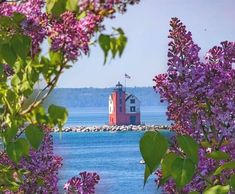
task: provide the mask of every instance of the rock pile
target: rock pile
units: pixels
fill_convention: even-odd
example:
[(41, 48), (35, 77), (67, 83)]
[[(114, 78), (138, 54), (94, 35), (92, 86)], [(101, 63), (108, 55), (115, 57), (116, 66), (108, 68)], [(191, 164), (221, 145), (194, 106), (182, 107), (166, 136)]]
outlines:
[[(165, 130), (169, 129), (169, 126), (165, 125), (130, 125), (114, 126), (104, 125), (102, 126), (87, 126), (69, 127), (64, 127), (62, 130), (62, 132), (103, 132), (107, 131), (111, 132), (126, 131), (151, 131)], [(59, 132), (59, 129), (55, 127), (54, 132)]]

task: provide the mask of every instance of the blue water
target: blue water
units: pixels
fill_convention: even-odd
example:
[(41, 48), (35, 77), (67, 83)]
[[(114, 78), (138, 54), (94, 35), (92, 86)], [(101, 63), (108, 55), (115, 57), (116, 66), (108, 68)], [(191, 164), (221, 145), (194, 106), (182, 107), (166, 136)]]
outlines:
[[(161, 190), (157, 190), (154, 180), (155, 176), (151, 176), (144, 189), (143, 188), (143, 181), (144, 165), (140, 164), (141, 156), (139, 150), (139, 141), (144, 132), (119, 132), (115, 133), (105, 132), (97, 132), (95, 133), (61, 133), (63, 134), (55, 133), (54, 136), (54, 144), (55, 152), (63, 157), (63, 166), (59, 173), (59, 182), (60, 192), (62, 193), (63, 184), (71, 177), (77, 175), (82, 171), (87, 171), (96, 172), (100, 175), (101, 179), (96, 188), (96, 194), (160, 194)], [(164, 135), (168, 136), (171, 134), (167, 131), (162, 131)]]
[[(95, 126), (93, 125), (100, 126), (108, 123), (108, 111), (107, 107), (88, 107), (84, 108), (78, 107), (76, 108), (68, 107), (69, 115), (68, 120), (66, 126)], [(166, 106), (149, 106), (145, 107), (141, 107), (141, 122), (148, 125), (158, 124), (163, 125), (168, 125), (169, 123), (166, 118)]]

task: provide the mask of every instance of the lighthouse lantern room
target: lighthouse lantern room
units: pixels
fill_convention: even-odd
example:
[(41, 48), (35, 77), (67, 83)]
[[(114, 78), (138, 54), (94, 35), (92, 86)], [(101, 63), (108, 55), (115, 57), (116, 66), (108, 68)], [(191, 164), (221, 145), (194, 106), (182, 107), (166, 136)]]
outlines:
[(124, 89), (123, 91), (123, 86), (122, 86), (119, 81), (112, 93), (109, 97), (109, 125), (127, 125), (131, 124), (136, 125), (140, 124), (140, 102), (138, 98), (132, 94), (128, 94)]

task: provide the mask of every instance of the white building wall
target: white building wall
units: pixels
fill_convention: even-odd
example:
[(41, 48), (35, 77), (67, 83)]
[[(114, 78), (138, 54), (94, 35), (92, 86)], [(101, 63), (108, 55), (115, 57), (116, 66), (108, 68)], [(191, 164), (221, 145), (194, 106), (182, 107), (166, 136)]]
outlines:
[[(127, 99), (126, 104), (126, 113), (131, 114), (131, 113), (135, 114), (136, 113), (140, 113), (140, 102), (138, 98), (133, 95), (132, 95)], [(135, 107), (135, 111), (133, 113), (133, 108), (131, 112), (131, 107)], [(132, 102), (133, 99), (134, 101), (134, 103), (130, 103)], [(126, 96), (126, 97), (127, 98), (129, 95)]]
[(109, 114), (112, 114), (114, 111), (114, 104), (112, 99), (112, 95), (110, 95), (109, 98)]

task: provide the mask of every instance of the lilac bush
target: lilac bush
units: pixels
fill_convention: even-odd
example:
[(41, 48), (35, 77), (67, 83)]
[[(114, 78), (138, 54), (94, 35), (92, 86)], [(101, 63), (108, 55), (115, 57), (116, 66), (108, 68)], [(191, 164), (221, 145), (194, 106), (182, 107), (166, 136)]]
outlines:
[(86, 172), (87, 171), (79, 173), (80, 177), (73, 177), (69, 180), (68, 181), (64, 186), (64, 190), (69, 194), (75, 193), (82, 194), (94, 194), (95, 192), (95, 185), (99, 182), (100, 178), (98, 174), (96, 173)]
[(43, 12), (43, 8), (45, 5), (45, 1), (41, 0), (29, 0), (19, 3), (1, 3), (0, 6), (0, 16), (11, 16), (15, 13), (20, 13), (26, 16), (26, 20), (23, 21), (21, 25), (24, 33), (32, 38), (32, 46), (33, 44), (31, 51), (32, 54), (37, 54), (40, 50), (40, 45), (46, 37), (47, 33), (48, 18), (46, 14)]
[[(79, 59), (82, 54), (89, 55), (90, 46), (98, 42), (105, 55), (105, 61), (110, 52), (113, 59), (116, 56), (121, 56), (125, 47), (127, 40), (125, 34), (121, 28), (114, 28), (115, 33), (110, 34), (103, 34), (105, 27), (103, 24), (104, 18), (114, 18), (116, 13), (124, 13), (129, 5), (137, 4), (140, 0), (77, 0), (73, 1), (54, 0), (50, 1), (42, 0), (25, 0), (23, 1), (0, 1), (0, 51), (1, 55), (0, 60), (0, 139), (3, 144), (3, 149), (0, 154), (0, 192), (33, 193), (58, 193), (57, 183), (58, 181), (58, 170), (61, 165), (61, 157), (55, 156), (53, 152), (51, 136), (45, 131), (42, 126), (47, 126), (51, 128), (57, 126), (61, 129), (67, 119), (68, 113), (65, 108), (55, 105), (50, 105), (47, 111), (43, 105), (43, 103), (56, 86), (60, 77), (64, 70), (70, 68), (73, 63)], [(90, 178), (90, 174), (82, 173), (83, 189), (93, 193), (94, 190), (92, 185), (98, 181), (98, 175), (96, 175), (93, 184)], [(41, 45), (48, 40), (45, 51), (41, 52)], [(43, 84), (43, 88), (39, 89), (37, 84), (41, 80)]]
[[(114, 17), (114, 13), (119, 12), (124, 13), (127, 9), (127, 5), (132, 5), (140, 2), (137, 0), (86, 0), (78, 1), (79, 9), (77, 13), (73, 11), (66, 11), (57, 17), (54, 16), (45, 12), (46, 0), (27, 0), (19, 3), (9, 3), (5, 2), (0, 4), (0, 16), (11, 16), (15, 13), (20, 13), (26, 16), (26, 20), (23, 21), (21, 25), (24, 33), (32, 38), (32, 55), (38, 54), (40, 50), (40, 44), (48, 37), (51, 41), (51, 50), (56, 51), (61, 51), (68, 60), (75, 61), (81, 54), (81, 52), (87, 54), (89, 50), (89, 44), (92, 37), (102, 25), (101, 24), (105, 17)], [(79, 12), (82, 15), (80, 19), (76, 16)]]
[[(45, 194), (54, 193), (58, 193), (58, 172), (62, 165), (62, 157), (58, 156), (53, 153), (53, 140), (52, 136), (47, 132), (44, 138), (43, 142), (38, 150), (31, 149), (28, 157), (23, 157), (18, 164), (13, 163), (8, 157), (7, 154), (3, 154), (0, 160), (0, 164), (6, 165), (10, 164), (12, 168), (24, 170), (26, 172), (23, 177), (22, 183), (19, 189), (16, 193), (21, 193), (19, 192), (28, 193), (41, 193)], [(15, 193), (9, 191), (7, 193)]]
[[(58, 174), (59, 170), (62, 166), (62, 157), (58, 156), (53, 153), (53, 138), (47, 128), (47, 133), (44, 138), (43, 142), (38, 150), (31, 149), (30, 152), (29, 157), (23, 157), (17, 165), (10, 160), (6, 154), (1, 155), (0, 164), (4, 165), (8, 165), (10, 164), (12, 168), (24, 170), (26, 172), (23, 177), (22, 184), (17, 192), (5, 190), (4, 193), (8, 194), (21, 193), (40, 193), (47, 194), (52, 193), (54, 194), (59, 193), (58, 186)], [(98, 174), (84, 171), (80, 173), (80, 177), (72, 177), (64, 186), (64, 190), (69, 194), (73, 193), (84, 194), (95, 194), (95, 185), (99, 183), (100, 178)], [(18, 180), (17, 173), (15, 179)]]
[[(169, 120), (173, 121), (172, 130), (179, 134), (189, 135), (195, 139), (200, 146), (199, 153), (199, 162), (197, 166), (196, 172), (192, 180), (181, 192), (186, 193), (193, 191), (203, 192), (209, 186), (220, 185), (224, 185), (228, 184), (229, 180), (235, 172), (233, 167), (223, 170), (220, 175), (214, 175), (215, 170), (220, 166), (231, 161), (235, 161), (235, 70), (233, 67), (235, 60), (235, 42), (230, 42), (226, 41), (222, 42), (220, 46), (215, 46), (207, 52), (204, 59), (200, 60), (199, 55), (200, 47), (193, 41), (191, 32), (188, 32), (182, 22), (178, 18), (173, 18), (170, 23), (171, 27), (169, 38), (170, 38), (168, 54), (168, 68), (167, 73), (158, 75), (153, 79), (156, 83), (155, 90), (161, 95), (161, 100), (168, 103), (167, 115)], [(165, 193), (178, 193), (174, 180), (170, 179), (163, 186)], [(211, 157), (210, 153), (214, 154), (219, 152), (229, 156), (221, 160)], [(175, 142), (170, 149), (173, 153), (181, 153)], [(156, 174), (158, 174), (157, 183), (160, 183), (162, 176), (161, 170), (158, 170)]]

